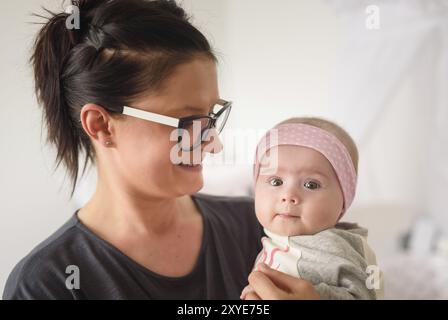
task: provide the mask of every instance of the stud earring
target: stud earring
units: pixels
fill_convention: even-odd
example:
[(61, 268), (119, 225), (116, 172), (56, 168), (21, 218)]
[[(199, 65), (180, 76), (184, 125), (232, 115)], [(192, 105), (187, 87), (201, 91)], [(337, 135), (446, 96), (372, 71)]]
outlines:
[(107, 141), (105, 142), (106, 146), (111, 146), (112, 144), (112, 142), (111, 141)]

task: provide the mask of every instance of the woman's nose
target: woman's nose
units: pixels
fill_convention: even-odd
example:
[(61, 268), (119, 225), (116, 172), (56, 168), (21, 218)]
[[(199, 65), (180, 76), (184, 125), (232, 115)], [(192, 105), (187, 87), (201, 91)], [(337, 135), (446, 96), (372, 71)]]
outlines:
[(206, 152), (213, 153), (213, 154), (221, 152), (223, 149), (223, 145), (220, 139), (216, 130), (212, 128), (208, 134), (208, 136), (202, 144), (203, 151)]

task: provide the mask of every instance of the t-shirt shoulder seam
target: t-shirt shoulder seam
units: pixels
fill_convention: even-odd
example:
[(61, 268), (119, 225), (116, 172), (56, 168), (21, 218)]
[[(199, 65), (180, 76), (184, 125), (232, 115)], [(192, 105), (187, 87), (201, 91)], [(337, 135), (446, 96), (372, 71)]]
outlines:
[[(67, 232), (73, 232), (75, 225), (71, 225), (59, 235), (54, 239), (50, 241), (42, 247), (38, 249), (36, 249), (39, 245), (32, 249), (16, 266), (16, 268), (19, 267), (18, 273), (15, 278), (16, 279), (15, 288), (19, 287), (24, 280), (24, 279), (28, 278), (33, 275), (34, 270), (40, 265), (35, 261), (42, 261), (42, 257), (40, 253), (46, 250), (49, 246), (53, 245), (57, 242), (59, 242), (62, 237), (67, 236)], [(47, 238), (44, 242), (49, 239)]]
[[(41, 259), (41, 255), (38, 254), (44, 251), (50, 246), (55, 244), (59, 242), (62, 237), (67, 236), (67, 233), (73, 232), (77, 224), (70, 226), (54, 239), (53, 239), (46, 244), (42, 247), (36, 250), (37, 247), (34, 249), (30, 251), (28, 255), (24, 257), (24, 261), (21, 270), (21, 274), (25, 268), (32, 262), (32, 260), (38, 259), (39, 260)], [(37, 264), (34, 264), (33, 268), (28, 271), (32, 271)]]

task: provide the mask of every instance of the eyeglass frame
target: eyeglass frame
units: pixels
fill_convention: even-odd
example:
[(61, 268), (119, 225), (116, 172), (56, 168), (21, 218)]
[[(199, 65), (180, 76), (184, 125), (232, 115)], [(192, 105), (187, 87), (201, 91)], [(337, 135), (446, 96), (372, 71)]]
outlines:
[[(217, 114), (211, 112), (207, 115), (194, 115), (185, 117), (177, 118), (164, 115), (148, 111), (133, 107), (127, 106), (123, 106), (121, 114), (122, 114), (149, 121), (165, 125), (176, 128), (179, 130), (186, 130), (181, 126), (185, 123), (196, 120), (206, 118), (210, 120), (209, 124), (207, 128), (201, 130), (201, 138), (198, 144), (192, 146), (187, 150), (181, 149), (184, 151), (191, 151), (204, 142), (204, 137), (203, 136), (206, 131), (214, 127), (217, 120), (224, 112), (228, 109), (227, 117), (225, 119), (222, 128), (218, 131), (218, 135), (222, 130), (226, 123), (232, 107), (232, 102), (223, 99), (219, 99), (215, 104), (221, 105), (223, 108), (219, 110)], [(180, 143), (182, 139), (182, 136), (178, 136), (178, 143)]]

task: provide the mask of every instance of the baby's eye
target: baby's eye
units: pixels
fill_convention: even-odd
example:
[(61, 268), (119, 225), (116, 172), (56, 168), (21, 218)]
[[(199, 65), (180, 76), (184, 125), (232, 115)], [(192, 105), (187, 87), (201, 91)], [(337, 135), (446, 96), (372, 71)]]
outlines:
[(319, 188), (321, 187), (319, 183), (314, 181), (307, 181), (304, 183), (304, 187), (308, 189), (314, 190)]
[(275, 186), (279, 186), (283, 184), (283, 181), (281, 179), (277, 178), (272, 178), (274, 179), (269, 180), (270, 185)]

